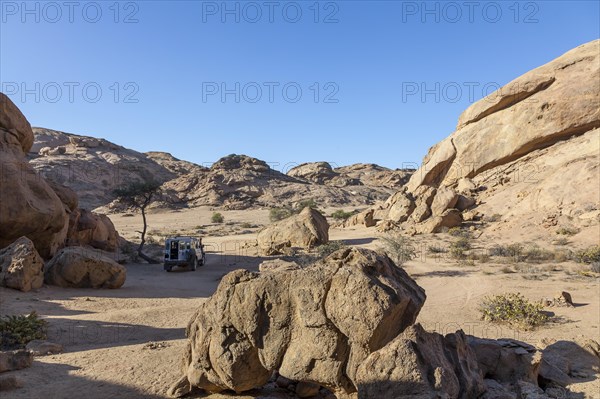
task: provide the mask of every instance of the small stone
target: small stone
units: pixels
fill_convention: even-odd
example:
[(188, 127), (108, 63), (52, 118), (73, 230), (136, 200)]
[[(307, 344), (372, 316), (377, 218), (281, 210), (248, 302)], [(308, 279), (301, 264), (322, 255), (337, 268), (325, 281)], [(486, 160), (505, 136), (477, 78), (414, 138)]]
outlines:
[(61, 353), (65, 350), (62, 345), (46, 341), (38, 340), (34, 340), (27, 343), (26, 349), (32, 352), (34, 356), (42, 356)]
[(296, 389), (296, 393), (298, 397), (303, 398), (308, 398), (316, 396), (319, 392), (320, 388), (320, 385), (310, 382), (301, 381), (297, 384)]
[(17, 370), (27, 368), (31, 366), (33, 362), (33, 353), (27, 350), (17, 350), (13, 351), (0, 351), (0, 373), (8, 371)]
[(3, 375), (1, 376), (0, 377), (0, 392), (5, 391), (16, 390), (14, 389), (22, 388), (24, 385), (24, 381), (20, 378), (14, 375)]
[(275, 383), (281, 388), (288, 388), (292, 382), (291, 380), (287, 378), (280, 375), (276, 380)]

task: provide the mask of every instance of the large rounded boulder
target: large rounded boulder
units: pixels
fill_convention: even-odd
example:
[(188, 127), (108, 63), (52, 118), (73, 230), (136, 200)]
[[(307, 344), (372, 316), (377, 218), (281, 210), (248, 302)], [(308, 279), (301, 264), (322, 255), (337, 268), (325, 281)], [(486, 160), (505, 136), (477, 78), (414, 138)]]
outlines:
[(44, 262), (36, 250), (32, 241), (25, 237), (21, 237), (9, 246), (0, 251), (0, 272), (2, 273), (1, 280), (2, 285), (25, 292), (39, 288), (43, 285), (44, 277)]
[(270, 255), (281, 254), (287, 248), (298, 247), (296, 248), (310, 249), (329, 242), (329, 225), (325, 217), (318, 211), (307, 206), (298, 214), (285, 219), (268, 226), (259, 233), (257, 238), (259, 247), (262, 253), (266, 255)]
[(82, 247), (67, 247), (60, 251), (47, 265), (45, 276), (45, 282), (50, 285), (54, 285), (62, 287), (85, 288), (119, 288), (124, 284), (126, 277), (126, 268), (97, 251)]
[(307, 268), (274, 267), (262, 273), (239, 270), (230, 273), (223, 278), (216, 292), (196, 312), (187, 328), (188, 343), (184, 356), (183, 376), (172, 386), (170, 394), (179, 397), (198, 387), (212, 392), (227, 390), (242, 392), (261, 386), (267, 382), (275, 370), (288, 379), (317, 383), (343, 396), (357, 392), (356, 374), (360, 364), (373, 352), (382, 348), (414, 322), (425, 300), (425, 292), (407, 274), (387, 257), (365, 249), (354, 248), (341, 250)]

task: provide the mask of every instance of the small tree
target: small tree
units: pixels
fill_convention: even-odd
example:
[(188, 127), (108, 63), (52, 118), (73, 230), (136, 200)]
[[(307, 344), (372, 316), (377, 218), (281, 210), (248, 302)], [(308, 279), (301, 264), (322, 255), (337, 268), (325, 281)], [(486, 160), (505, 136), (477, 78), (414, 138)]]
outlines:
[(147, 224), (146, 209), (152, 201), (160, 192), (161, 184), (155, 181), (136, 182), (137, 181), (116, 189), (113, 192), (117, 199), (131, 208), (137, 210), (139, 209), (142, 215), (143, 221), (143, 230), (140, 232), (141, 236), (141, 242), (138, 248), (138, 255), (149, 263), (153, 264), (160, 263), (143, 253), (143, 248), (146, 241)]

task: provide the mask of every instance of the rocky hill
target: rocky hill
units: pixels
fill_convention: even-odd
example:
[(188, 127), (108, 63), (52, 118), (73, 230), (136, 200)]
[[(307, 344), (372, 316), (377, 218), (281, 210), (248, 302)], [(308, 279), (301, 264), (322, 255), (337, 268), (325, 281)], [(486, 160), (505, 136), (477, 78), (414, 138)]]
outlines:
[[(30, 242), (44, 259), (48, 259), (54, 256), (58, 250), (67, 246), (87, 246), (106, 251), (117, 251), (119, 237), (111, 221), (106, 216), (96, 214), (80, 208), (76, 193), (59, 183), (58, 179), (48, 179), (36, 173), (26, 154), (39, 143), (35, 141), (32, 129), (28, 121), (15, 104), (4, 94), (0, 92), (0, 163), (1, 167), (0, 182), (0, 248), (6, 247), (23, 237), (30, 241), (21, 242), (15, 248), (27, 247)], [(64, 141), (64, 137), (50, 132), (44, 132), (45, 142), (54, 142), (60, 149)], [(67, 149), (74, 152), (78, 147), (73, 146)]]
[(112, 190), (128, 181), (154, 179), (163, 183), (164, 195), (161, 206), (196, 206), (207, 205), (232, 209), (243, 209), (251, 207), (278, 207), (284, 205), (290, 206), (302, 200), (313, 199), (319, 204), (327, 206), (357, 206), (371, 205), (378, 201), (384, 200), (408, 181), (412, 171), (393, 170), (370, 164), (359, 164), (334, 169), (326, 162), (304, 164), (290, 170), (287, 175), (271, 168), (266, 162), (243, 155), (231, 155), (221, 158), (209, 168), (175, 158), (168, 153), (160, 152), (141, 153), (112, 143), (106, 140), (72, 134), (40, 128), (34, 128), (35, 141), (29, 153), (30, 164), (46, 178), (66, 185), (78, 193), (81, 206), (92, 209), (108, 205), (114, 200)]
[(465, 110), (458, 120), (456, 131), (430, 149), (421, 166), (411, 177), (405, 191), (397, 193), (383, 206), (373, 210), (376, 219), (386, 220), (385, 228), (399, 226), (408, 232), (419, 233), (434, 232), (469, 221), (482, 219), (494, 222), (494, 230), (510, 230), (516, 239), (522, 229), (536, 230), (542, 234), (561, 228), (593, 232), (590, 237), (597, 240), (600, 209), (600, 42), (596, 40), (578, 47), (550, 62), (523, 75)]

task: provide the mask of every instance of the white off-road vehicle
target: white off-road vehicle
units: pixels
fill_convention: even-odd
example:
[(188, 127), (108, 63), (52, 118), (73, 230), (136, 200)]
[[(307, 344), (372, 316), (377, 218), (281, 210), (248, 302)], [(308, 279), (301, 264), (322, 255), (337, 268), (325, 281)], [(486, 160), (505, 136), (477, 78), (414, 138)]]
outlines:
[(174, 266), (189, 267), (194, 271), (200, 266), (203, 266), (205, 262), (205, 256), (204, 247), (200, 238), (190, 237), (174, 237), (166, 239), (165, 245), (164, 264), (164, 270), (170, 272)]

